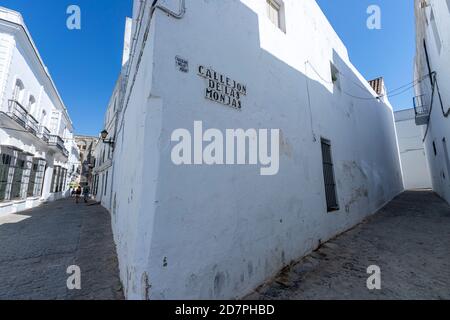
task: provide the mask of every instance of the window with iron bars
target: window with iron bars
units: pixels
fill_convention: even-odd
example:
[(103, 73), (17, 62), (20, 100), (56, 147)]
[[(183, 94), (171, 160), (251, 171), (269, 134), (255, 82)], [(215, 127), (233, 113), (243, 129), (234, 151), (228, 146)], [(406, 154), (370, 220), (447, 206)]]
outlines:
[(58, 188), (60, 176), (60, 173), (61, 167), (57, 166), (55, 166), (53, 172), (51, 186), (51, 193), (55, 193), (58, 192)]
[(330, 141), (322, 138), (321, 141), (323, 168), (324, 180), (327, 211), (330, 212), (339, 210), (339, 206), (337, 198), (336, 184), (335, 181), (334, 168), (332, 156), (331, 145)]
[(22, 159), (17, 159), (14, 168), (13, 178), (11, 188), (11, 194), (10, 198), (13, 200), (21, 199), (24, 198), (23, 193), (22, 195), (24, 184), (24, 174), (26, 170), (26, 161)]
[(28, 184), (27, 196), (30, 197), (42, 196), (42, 187), (45, 173), (46, 165), (46, 161), (41, 159), (33, 159), (30, 176)]
[(8, 183), (8, 179), (11, 165), (12, 161), (13, 160), (11, 155), (7, 154), (1, 154), (0, 157), (0, 202), (6, 200), (6, 195)]

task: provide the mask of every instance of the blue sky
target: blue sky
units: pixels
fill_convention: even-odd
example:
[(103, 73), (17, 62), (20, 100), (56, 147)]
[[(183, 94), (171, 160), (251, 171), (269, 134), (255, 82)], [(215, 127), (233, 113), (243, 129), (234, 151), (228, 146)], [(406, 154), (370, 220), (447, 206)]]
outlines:
[[(121, 68), (123, 39), (125, 20), (126, 16), (131, 16), (132, 0), (0, 0), (0, 5), (21, 12), (42, 57), (68, 109), (75, 128), (75, 132), (79, 134), (97, 135), (102, 129), (105, 110)], [(81, 30), (69, 30), (66, 26), (67, 15), (66, 10), (72, 4), (78, 5), (81, 9)]]
[[(388, 92), (398, 88), (413, 81), (413, 61), (415, 53), (414, 0), (316, 0), (347, 48), (352, 62), (361, 73), (368, 80), (384, 76)], [(369, 30), (366, 26), (366, 21), (369, 16), (366, 12), (369, 5), (378, 5), (381, 10), (381, 30)], [(395, 110), (411, 108), (412, 104), (413, 90), (411, 89), (403, 94), (389, 98)], [(401, 90), (393, 93), (399, 93)]]
[[(7, 7), (21, 12), (36, 44), (53, 78), (68, 109), (74, 124), (76, 133), (80, 134), (97, 135), (102, 129), (104, 113), (120, 69), (125, 18), (131, 14), (133, 0), (0, 0), (0, 6)], [(368, 80), (384, 75), (388, 90), (397, 88), (412, 81), (412, 70), (414, 51), (413, 5), (411, 0), (317, 0), (322, 9), (339, 35), (346, 45), (353, 63)], [(73, 3), (81, 7), (82, 29), (71, 31), (66, 28), (66, 8)], [(373, 4), (379, 5), (382, 11), (382, 30), (366, 29), (367, 7)], [(411, 106), (412, 91), (391, 99), (394, 109), (403, 109)]]

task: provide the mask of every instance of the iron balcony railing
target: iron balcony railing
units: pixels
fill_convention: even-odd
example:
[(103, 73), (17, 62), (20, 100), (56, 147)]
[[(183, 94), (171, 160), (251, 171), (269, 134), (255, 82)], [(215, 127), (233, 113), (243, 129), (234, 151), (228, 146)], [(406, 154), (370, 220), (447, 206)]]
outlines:
[(30, 114), (28, 112), (25, 107), (22, 106), (18, 101), (14, 100), (9, 100), (9, 114), (11, 118), (12, 118), (24, 128), (28, 131), (35, 135), (37, 135), (39, 131), (39, 122)]
[(50, 130), (48, 129), (44, 126), (40, 126), (39, 137), (44, 141), (47, 143), (49, 142), (50, 138)]
[(9, 100), (9, 115), (18, 123), (23, 127), (26, 128), (27, 122), (28, 113), (26, 109), (18, 102), (14, 100)]
[(37, 137), (41, 139), (49, 145), (58, 148), (67, 158), (69, 155), (69, 151), (65, 147), (64, 140), (57, 135), (51, 135), (50, 130), (44, 126), (39, 126), (39, 122), (16, 100), (9, 100), (9, 110), (8, 115), (25, 129)]
[(426, 101), (426, 96), (424, 95), (420, 95), (413, 98), (415, 113), (417, 115), (428, 115), (429, 113), (429, 107)]
[(54, 147), (58, 148), (62, 153), (63, 155), (67, 157), (69, 156), (69, 152), (65, 147), (64, 141), (60, 136), (56, 135), (49, 135), (49, 138), (48, 145)]
[(59, 136), (57, 135), (49, 135), (49, 140), (48, 144), (51, 146), (55, 146), (62, 150), (63, 149), (65, 148), (63, 139)]
[(39, 131), (39, 122), (30, 114), (28, 114), (27, 130), (34, 134), (35, 135), (37, 135)]
[(64, 146), (64, 149), (62, 151), (63, 155), (67, 158), (69, 157), (69, 152)]
[(430, 104), (426, 95), (420, 95), (413, 98), (414, 107), (415, 113), (416, 124), (419, 125), (424, 125), (428, 123), (429, 119), (430, 108)]

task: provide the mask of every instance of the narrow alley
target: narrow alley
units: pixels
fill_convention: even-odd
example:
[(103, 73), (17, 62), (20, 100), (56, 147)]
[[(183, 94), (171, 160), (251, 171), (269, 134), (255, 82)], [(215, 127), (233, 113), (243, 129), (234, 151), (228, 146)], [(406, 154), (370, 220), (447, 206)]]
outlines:
[[(123, 295), (118, 275), (118, 268), (114, 242), (110, 225), (110, 217), (107, 211), (98, 205), (75, 204), (74, 198), (46, 204), (35, 209), (0, 217), (0, 300), (7, 299), (31, 299), (36, 300), (61, 299), (122, 299)], [(81, 290), (67, 290), (67, 280), (70, 275), (65, 272), (70, 265), (79, 265), (81, 272)]]
[[(285, 270), (274, 280), (261, 287), (246, 299), (356, 299), (450, 299), (450, 207), (441, 199), (430, 191), (408, 191), (396, 198), (379, 212), (351, 230), (324, 244), (321, 248)], [(366, 269), (372, 265), (380, 266), (381, 275), (381, 290), (368, 290), (366, 283), (369, 276)]]
[[(376, 214), (351, 230), (324, 244), (321, 248), (285, 270), (277, 278), (261, 287), (246, 299), (446, 299), (450, 299), (450, 206), (430, 191), (408, 191), (399, 196)], [(118, 275), (117, 259), (111, 231), (109, 213), (97, 205), (74, 204), (73, 199), (54, 202), (25, 212), (0, 218), (0, 299), (122, 299), (123, 295)], [(372, 264), (381, 268), (381, 290), (368, 290), (366, 286), (367, 268)], [(68, 290), (66, 284), (69, 275), (65, 272), (70, 265), (78, 265), (81, 270), (81, 290)]]

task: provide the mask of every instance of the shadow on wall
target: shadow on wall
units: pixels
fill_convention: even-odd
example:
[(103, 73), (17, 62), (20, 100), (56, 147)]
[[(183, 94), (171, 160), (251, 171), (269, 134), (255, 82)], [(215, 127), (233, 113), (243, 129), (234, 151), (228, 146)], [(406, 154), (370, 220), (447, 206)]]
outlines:
[[(165, 125), (158, 148), (161, 153), (161, 164), (155, 163), (151, 155), (142, 172), (129, 173), (119, 169), (129, 182), (118, 195), (118, 214), (127, 215), (126, 219), (136, 224), (139, 233), (136, 238), (128, 232), (130, 225), (126, 223), (115, 228), (119, 233), (119, 258), (127, 257), (126, 252), (137, 252), (135, 241), (146, 250), (138, 257), (147, 259), (147, 267), (135, 261), (121, 261), (122, 278), (130, 296), (135, 297), (142, 293), (137, 288), (152, 288), (142, 296), (154, 299), (227, 299), (243, 296), (291, 262), (316, 248), (322, 242), (346, 230), (377, 210), (402, 191), (401, 177), (392, 110), (376, 100), (368, 89), (365, 93), (361, 87), (365, 87), (335, 51), (330, 58), (337, 69), (351, 80), (342, 77), (339, 84), (322, 85), (309, 68), (308, 76), (261, 48), (258, 15), (240, 2), (225, 2), (199, 10), (190, 10), (185, 20), (173, 21), (178, 33), (170, 28), (158, 30), (158, 39), (177, 39), (175, 48), (173, 42), (157, 43), (165, 54), (181, 48), (205, 63), (248, 84), (249, 92), (241, 112), (205, 100), (196, 86), (202, 82), (192, 70), (189, 75), (191, 81), (187, 83), (177, 74), (166, 73), (164, 77), (174, 76), (172, 85), (179, 89), (177, 95), (164, 95), (164, 118), (174, 115)], [(254, 166), (175, 166), (170, 159), (170, 135), (176, 128), (190, 128), (195, 120), (202, 120), (205, 128), (216, 128), (222, 131), (228, 128), (280, 128), (282, 132), (279, 174), (263, 178)], [(331, 140), (340, 210), (332, 214), (327, 214), (320, 137)], [(158, 182), (154, 208), (149, 209), (149, 199), (129, 198), (130, 191), (143, 176), (143, 190), (152, 190)], [(118, 140), (117, 150), (122, 150), (122, 158), (133, 153), (135, 145)], [(214, 24), (205, 25), (196, 14), (213, 15), (216, 10), (221, 12)], [(141, 202), (144, 212), (131, 212), (132, 202)], [(157, 65), (171, 70), (173, 61), (166, 59)], [(153, 231), (138, 227), (153, 219)], [(153, 179), (150, 168), (158, 168), (160, 180)], [(224, 29), (234, 37), (217, 37)], [(133, 164), (133, 158), (123, 168), (142, 168)], [(145, 128), (138, 127), (138, 136), (146, 136)], [(145, 237), (153, 242), (144, 245), (138, 240)], [(200, 31), (205, 35), (201, 38), (193, 37)], [(363, 99), (356, 99), (343, 92), (351, 93)], [(328, 72), (320, 75), (326, 79), (331, 78)], [(191, 28), (183, 28), (182, 22), (190, 24)], [(138, 102), (126, 111), (140, 107)], [(133, 270), (133, 275), (127, 274), (125, 270)], [(239, 71), (234, 65), (239, 60)], [(119, 176), (115, 181), (126, 181)], [(147, 153), (154, 152), (149, 146)], [(129, 181), (132, 175), (136, 181)]]

